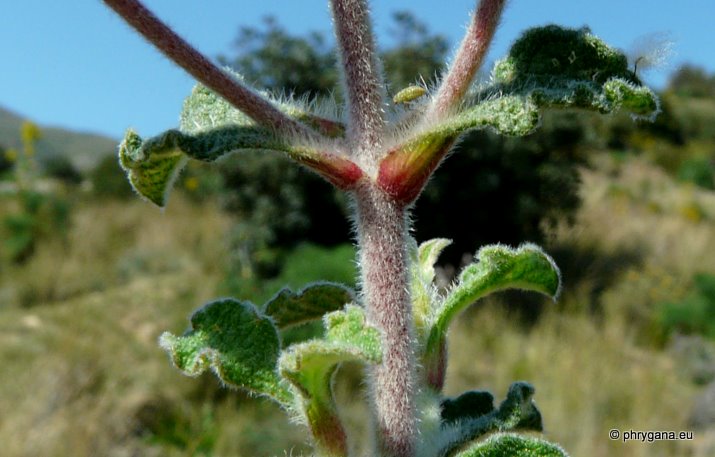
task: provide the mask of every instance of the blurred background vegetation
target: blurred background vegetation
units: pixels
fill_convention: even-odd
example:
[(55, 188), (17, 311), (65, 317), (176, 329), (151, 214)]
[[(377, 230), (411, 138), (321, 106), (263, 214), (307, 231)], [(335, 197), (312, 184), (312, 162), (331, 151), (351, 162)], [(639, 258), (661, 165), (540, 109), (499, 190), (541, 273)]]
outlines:
[[(192, 163), (181, 177), (168, 208), (163, 213), (134, 197), (116, 161), (114, 140), (39, 127), (0, 108), (0, 438), (5, 456), (240, 456), (300, 454), (306, 450), (304, 432), (288, 423), (274, 405), (220, 388), (211, 375), (189, 380), (173, 369), (155, 342), (162, 330), (182, 331), (191, 311), (216, 295), (231, 295), (261, 303), (285, 284), (295, 288), (321, 278), (354, 285), (356, 270), (346, 199), (317, 177), (279, 157), (257, 154), (234, 156), (212, 167)], [(488, 388), (501, 398), (512, 379), (527, 379), (535, 385), (548, 436), (577, 456), (715, 456), (715, 77), (692, 65), (676, 70), (661, 94), (663, 111), (654, 123), (634, 122), (626, 116), (602, 117), (576, 112), (547, 113), (540, 131), (525, 138), (503, 138), (484, 130), (468, 134), (429, 184), (414, 209), (414, 236), (419, 240), (443, 236), (455, 240), (440, 262), (440, 281), (444, 287), (482, 244), (534, 242), (544, 245), (563, 270), (565, 291), (558, 304), (520, 293), (502, 294), (470, 309), (452, 332), (447, 391)], [(331, 41), (322, 35), (292, 36), (270, 17), (261, 26), (240, 28), (233, 50), (220, 58), (260, 88), (307, 97), (340, 96)], [(382, 51), (392, 94), (417, 80), (432, 82), (451, 45), (408, 12), (394, 14), (393, 47)], [(609, 441), (609, 429), (695, 431), (695, 442), (626, 443)], [(340, 396), (345, 419), (358, 425), (363, 414), (358, 368), (349, 366), (341, 371)]]

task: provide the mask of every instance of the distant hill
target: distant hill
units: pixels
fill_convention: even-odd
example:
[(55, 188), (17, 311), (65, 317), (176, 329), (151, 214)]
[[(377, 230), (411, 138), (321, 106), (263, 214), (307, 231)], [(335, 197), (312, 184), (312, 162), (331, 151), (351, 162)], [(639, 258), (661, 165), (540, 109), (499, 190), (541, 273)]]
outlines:
[[(42, 162), (55, 156), (66, 156), (80, 170), (85, 171), (94, 167), (102, 158), (115, 153), (118, 141), (101, 135), (71, 131), (63, 129), (39, 125), (42, 135), (41, 139), (36, 144), (38, 161)], [(21, 149), (20, 127), (23, 121), (30, 120), (8, 110), (0, 107), (0, 147)]]

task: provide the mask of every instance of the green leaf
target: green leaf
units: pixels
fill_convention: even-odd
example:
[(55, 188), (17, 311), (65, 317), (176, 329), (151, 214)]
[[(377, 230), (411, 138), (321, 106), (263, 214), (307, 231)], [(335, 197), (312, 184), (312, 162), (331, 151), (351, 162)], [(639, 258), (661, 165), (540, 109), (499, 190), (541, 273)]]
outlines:
[(550, 108), (575, 108), (607, 113), (625, 110), (637, 117), (652, 118), (659, 112), (658, 97), (640, 82), (629, 68), (625, 55), (609, 46), (585, 29), (575, 30), (552, 25), (528, 30), (511, 48), (508, 56), (495, 65), (490, 84), (477, 90), (458, 112), (431, 126), (422, 126), (420, 134), (393, 148), (380, 163), (377, 185), (401, 202), (410, 203), (418, 196), (427, 180), (460, 134), (470, 129), (490, 127), (503, 135), (522, 136), (532, 132), (539, 126), (542, 110)]
[(160, 346), (169, 353), (174, 364), (186, 374), (190, 376), (197, 376), (210, 369), (226, 384), (259, 394), (268, 395), (285, 406), (289, 406), (293, 398), (291, 391), (278, 377), (277, 364), (280, 348), (280, 343), (277, 331), (271, 319), (256, 309), (253, 304), (228, 298), (209, 303), (194, 313), (191, 318), (191, 328), (182, 336), (178, 337), (166, 332), (160, 337)]
[(186, 134), (178, 130), (169, 130), (158, 136), (144, 140), (133, 131), (129, 130), (119, 148), (120, 163), (126, 172), (133, 187), (141, 196), (161, 207), (165, 206), (169, 192), (175, 179), (189, 158), (211, 162), (233, 152), (252, 150), (275, 151), (285, 153), (294, 160), (312, 169), (340, 188), (350, 188), (362, 175), (362, 170), (350, 160), (341, 156), (300, 146), (291, 146), (268, 129), (250, 126), (225, 126), (194, 134)]
[[(273, 151), (286, 154), (293, 159), (315, 171), (337, 186), (343, 188), (349, 187), (363, 175), (361, 169), (347, 158), (329, 151), (315, 149), (333, 146), (327, 142), (320, 147), (303, 139), (279, 136), (275, 131), (259, 126), (250, 118), (203, 85), (197, 84), (185, 101), (180, 118), (180, 128), (167, 131), (155, 137), (144, 140), (132, 130), (128, 131), (119, 148), (120, 163), (127, 173), (134, 189), (143, 197), (161, 207), (165, 206), (173, 182), (189, 158), (204, 161), (214, 161), (229, 153), (251, 150)], [(283, 112), (297, 121), (309, 125), (328, 137), (341, 137), (345, 129), (340, 122), (308, 113), (312, 105), (304, 107), (296, 103), (270, 100)]]
[(165, 206), (169, 193), (174, 181), (187, 162), (188, 158), (204, 161), (213, 161), (231, 152), (242, 150), (268, 150), (289, 151), (288, 146), (280, 141), (269, 130), (250, 126), (225, 126), (193, 135), (183, 133), (178, 130), (169, 130), (158, 136), (144, 140), (132, 130), (128, 131), (119, 148), (120, 163), (126, 172), (133, 187), (141, 196), (161, 207)]
[(440, 455), (447, 455), (463, 445), (489, 433), (516, 430), (542, 431), (542, 424), (541, 415), (532, 400), (534, 389), (531, 385), (525, 382), (515, 382), (510, 387), (506, 398), (500, 405), (498, 409), (494, 409), (484, 414), (479, 414), (480, 411), (488, 411), (489, 394), (469, 392), (454, 400), (446, 400), (452, 402), (447, 418), (443, 408), (443, 434), (445, 443), (442, 447)]
[(184, 101), (180, 117), (179, 129), (184, 133), (195, 134), (227, 126), (255, 126), (255, 122), (249, 117), (202, 84), (196, 84), (191, 93)]
[(477, 262), (465, 267), (460, 274), (457, 284), (448, 293), (441, 305), (435, 309), (430, 317), (430, 329), (427, 343), (426, 354), (428, 358), (437, 353), (444, 340), (450, 322), (462, 310), (479, 299), (495, 291), (513, 288), (538, 292), (556, 299), (560, 290), (560, 273), (553, 260), (539, 247), (533, 244), (527, 243), (515, 249), (500, 245), (485, 246), (479, 250), (476, 256)]
[(327, 314), (324, 318), (326, 332), (324, 338), (294, 345), (282, 354), (279, 363), (281, 375), (293, 384), (302, 397), (302, 409), (318, 445), (326, 449), (334, 455), (342, 455), (346, 452), (345, 435), (338, 415), (331, 384), (333, 375), (341, 362), (358, 361), (369, 363), (380, 363), (382, 355), (380, 336), (378, 330), (366, 324), (363, 309), (357, 306), (347, 305), (344, 310)]
[[(191, 94), (185, 99), (180, 119), (180, 131), (194, 134), (226, 126), (255, 126), (254, 121), (208, 88), (201, 84), (197, 84), (193, 89)], [(314, 109), (319, 108), (315, 102), (307, 104), (299, 100), (275, 100), (266, 93), (260, 94), (268, 99), (282, 111), (289, 116), (312, 127), (330, 137), (339, 137), (344, 135), (345, 129), (344, 125), (335, 119), (335, 115), (319, 116), (310, 113)], [(242, 79), (237, 73), (231, 72), (235, 78)], [(328, 111), (326, 108), (321, 111)]]
[(281, 329), (300, 324), (320, 318), (326, 313), (342, 309), (347, 304), (354, 300), (354, 294), (352, 290), (340, 284), (328, 282), (318, 282), (307, 286), (297, 293), (285, 288), (280, 291), (265, 304), (265, 313), (273, 318), (277, 326)]
[(444, 399), (441, 403), (441, 417), (443, 422), (447, 424), (451, 423), (455, 423), (465, 419), (477, 418), (492, 412), (495, 410), (493, 404), (494, 398), (491, 393), (484, 391), (468, 391), (456, 398), (450, 398)]
[(415, 242), (412, 239), (411, 260), (411, 280), (410, 284), (414, 319), (416, 328), (419, 333), (425, 332), (429, 316), (436, 305), (437, 293), (434, 286), (435, 272), (434, 266), (439, 256), (444, 249), (453, 242), (448, 239), (439, 238), (425, 241), (417, 247)]
[(293, 346), (281, 356), (279, 363), (281, 373), (298, 387), (302, 391), (313, 397), (326, 400), (330, 397), (329, 386), (330, 377), (340, 363), (344, 361), (362, 361), (368, 363), (379, 363), (382, 357), (380, 337), (378, 330), (366, 324), (363, 309), (354, 305), (347, 305), (343, 311), (337, 311), (325, 315), (324, 320), (326, 331), (324, 338), (301, 343)]
[(614, 77), (625, 78), (637, 83), (637, 79), (629, 68), (626, 56), (620, 51), (611, 47), (590, 32), (588, 28), (573, 29), (554, 25), (547, 25), (526, 30), (518, 40), (513, 43), (506, 58), (496, 64), (492, 76), (497, 83), (525, 82), (529, 80), (536, 80), (539, 85), (547, 84), (555, 78), (573, 81), (592, 81), (601, 84)]
[(454, 457), (568, 457), (568, 454), (559, 446), (538, 438), (513, 434), (496, 434), (464, 451), (457, 453)]
[(626, 56), (616, 49), (610, 47), (587, 29), (570, 29), (551, 25), (528, 30), (512, 46), (507, 57), (498, 62), (492, 72), (492, 84), (475, 96), (477, 102), (474, 108), (466, 110), (455, 121), (452, 126), (456, 131), (471, 127), (490, 126), (502, 133), (512, 135), (526, 135), (538, 126), (540, 110), (546, 108), (578, 108), (610, 113), (623, 109), (639, 117), (653, 116), (660, 110), (656, 94), (642, 84), (629, 68)]

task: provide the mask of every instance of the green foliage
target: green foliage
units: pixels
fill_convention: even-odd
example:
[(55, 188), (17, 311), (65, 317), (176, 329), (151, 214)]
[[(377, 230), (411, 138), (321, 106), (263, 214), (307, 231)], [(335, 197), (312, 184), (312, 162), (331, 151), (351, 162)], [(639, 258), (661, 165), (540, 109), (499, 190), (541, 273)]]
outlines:
[(47, 177), (52, 178), (69, 185), (77, 185), (81, 183), (83, 179), (83, 177), (81, 173), (67, 157), (58, 155), (45, 160), (43, 165), (44, 173)]
[(532, 244), (525, 244), (516, 249), (498, 245), (481, 247), (476, 256), (476, 262), (463, 269), (455, 286), (449, 290), (443, 303), (433, 313), (431, 318), (436, 328), (432, 331), (445, 335), (448, 322), (467, 306), (490, 293), (507, 288), (515, 288), (538, 292), (556, 299), (560, 289), (560, 273), (553, 260), (537, 246)]
[(140, 195), (159, 206), (165, 206), (170, 188), (189, 157), (199, 160), (213, 161), (230, 152), (242, 149), (269, 149), (285, 150), (288, 146), (277, 143), (268, 131), (253, 127), (241, 127), (237, 126), (217, 129), (203, 134), (188, 135), (176, 130), (170, 130), (159, 136), (145, 141), (133, 131), (128, 131), (120, 147), (120, 162), (127, 172), (133, 187)]
[(338, 414), (333, 394), (332, 378), (340, 363), (350, 361), (358, 361), (366, 363), (379, 363), (382, 358), (382, 349), (381, 338), (378, 330), (366, 324), (363, 310), (359, 307), (349, 304), (344, 310), (326, 314), (324, 318), (325, 337), (294, 345), (282, 355), (279, 364), (281, 374), (295, 386), (302, 396), (301, 409), (312, 429), (319, 450), (338, 456), (347, 454), (346, 436)]
[[(320, 174), (339, 188), (346, 189), (362, 176), (361, 170), (348, 159), (332, 151), (319, 151), (323, 146), (311, 145), (309, 141), (297, 138), (289, 139), (279, 136), (271, 129), (256, 125), (230, 104), (199, 84), (185, 101), (181, 116), (180, 129), (167, 131), (155, 137), (145, 140), (130, 129), (119, 147), (120, 162), (127, 173), (134, 189), (143, 197), (161, 207), (165, 205), (170, 191), (177, 177), (189, 158), (207, 162), (212, 162), (232, 152), (269, 151), (282, 153)], [(342, 127), (338, 122), (310, 114), (297, 102), (284, 102), (276, 101), (276, 105), (287, 115), (296, 121), (336, 130), (335, 134), (340, 136)]]
[(678, 177), (681, 181), (690, 182), (705, 189), (715, 190), (715, 163), (711, 160), (701, 157), (695, 157), (683, 161), (678, 169)]
[[(258, 310), (253, 304), (232, 299), (217, 300), (206, 305), (191, 317), (192, 327), (183, 336), (177, 337), (168, 333), (161, 335), (160, 344), (170, 355), (174, 364), (188, 375), (196, 376), (210, 369), (226, 384), (270, 397), (276, 401), (310, 427), (319, 449), (330, 455), (345, 455), (347, 443), (333, 397), (332, 378), (340, 363), (347, 361), (362, 361), (368, 363), (380, 363), (382, 352), (379, 332), (366, 324), (362, 308), (348, 304), (344, 310), (322, 313), (346, 304), (353, 295), (344, 288), (333, 284), (323, 283), (310, 285), (297, 294), (284, 290), (264, 306), (265, 313)], [(276, 325), (283, 327), (322, 317), (325, 329), (324, 336), (283, 348)], [(288, 304), (298, 305), (289, 310)], [(289, 383), (296, 387), (290, 390)]]
[(473, 446), (466, 450), (455, 455), (455, 457), (553, 457), (567, 457), (566, 452), (558, 446), (540, 439), (526, 436), (511, 434), (497, 434), (480, 443)]
[(676, 332), (690, 334), (700, 334), (715, 340), (715, 275), (702, 273), (695, 276), (692, 292), (679, 302), (668, 302), (659, 304), (660, 323), (667, 335)]
[(112, 155), (101, 160), (93, 170), (89, 173), (89, 180), (92, 186), (92, 194), (100, 198), (110, 198), (125, 199), (135, 195), (131, 185), (126, 178), (126, 174), (119, 163), (117, 161), (116, 156)]
[(494, 86), (479, 94), (479, 98), (485, 98), (485, 102), (477, 104), (471, 111), (467, 110), (460, 121), (473, 126), (488, 125), (503, 133), (513, 135), (524, 135), (534, 130), (538, 122), (538, 110), (549, 107), (589, 109), (603, 113), (610, 113), (622, 109), (638, 116), (653, 117), (658, 111), (658, 100), (654, 93), (641, 84), (629, 69), (625, 55), (609, 46), (585, 29), (575, 30), (552, 26), (529, 29), (512, 46), (507, 57), (497, 63), (492, 71), (492, 82)]
[(353, 292), (343, 286), (338, 284), (322, 282), (312, 284), (296, 293), (287, 288), (281, 289), (265, 306), (265, 313), (273, 318), (276, 326), (281, 329), (292, 326), (301, 324), (311, 320), (320, 319), (324, 314), (341, 309), (345, 304), (354, 301)]
[[(514, 244), (526, 239), (536, 242), (543, 240), (543, 223), (572, 215), (579, 203), (577, 166), (583, 162), (579, 147), (587, 132), (586, 118), (571, 114), (545, 113), (541, 130), (525, 139), (500, 137), (489, 132), (470, 132), (456, 145), (459, 152), (443, 164), (428, 186), (416, 208), (415, 231), (424, 239), (446, 236), (456, 241), (445, 257), (446, 261), (458, 266), (462, 254), (476, 245), (498, 242)], [(246, 251), (236, 258), (236, 268), (249, 276), (265, 277), (275, 273), (284, 250), (293, 247), (297, 238), (327, 245), (351, 241), (340, 196), (313, 175), (296, 170), (288, 161), (258, 153), (242, 154), (240, 161), (232, 158), (219, 164), (219, 171), (223, 177), (224, 191), (221, 197), (226, 209), (237, 216), (234, 234), (236, 253), (242, 245)], [(312, 37), (292, 37), (274, 22), (264, 29), (252, 28), (243, 29), (237, 42), (237, 57), (223, 60), (231, 63), (246, 79), (276, 92), (295, 90), (297, 96), (335, 92), (336, 73), (332, 65), (332, 50), (323, 45), (311, 48), (312, 55), (303, 53), (304, 43), (312, 44)], [(448, 48), (444, 37), (430, 33), (427, 27), (408, 13), (396, 13), (392, 33), (397, 44), (382, 53), (391, 92), (413, 85), (418, 75), (428, 81), (441, 70)], [(281, 71), (283, 54), (305, 57), (305, 64), (293, 62), (289, 64), (291, 71)], [(457, 210), (478, 200), (483, 202), (467, 214)], [(319, 84), (314, 81), (317, 73), (334, 76), (321, 78)], [(289, 84), (283, 79), (287, 74), (295, 81)], [(286, 49), (301, 49), (301, 52), (285, 52)], [(436, 212), (442, 214), (441, 218), (430, 217)], [(478, 231), (469, 228), (477, 225), (483, 228)], [(271, 32), (275, 28), (280, 34)]]
[(14, 263), (22, 263), (28, 260), (34, 253), (40, 240), (55, 237), (61, 238), (65, 236), (69, 225), (70, 209), (69, 203), (61, 198), (30, 190), (20, 190), (16, 196), (16, 200), (20, 207), (18, 212), (9, 214), (3, 219), (4, 227), (7, 234), (4, 240), (4, 250), (7, 258)]
[(39, 190), (38, 179), (40, 177), (37, 163), (35, 159), (35, 144), (41, 136), (39, 128), (31, 122), (23, 122), (21, 129), (21, 135), (23, 142), (22, 152), (13, 151), (9, 161), (13, 163), (11, 174), (11, 181), (14, 186), (14, 193), (10, 195), (16, 204), (16, 209), (5, 216), (2, 222), (4, 234), (2, 254), (5, 259), (13, 263), (22, 263), (28, 260), (34, 253), (38, 244), (41, 239), (62, 238), (66, 235), (70, 216), (70, 204), (63, 197)]
[(290, 35), (273, 17), (266, 17), (263, 22), (263, 29), (242, 26), (233, 44), (238, 54), (234, 57), (220, 56), (220, 61), (236, 69), (247, 80), (274, 93), (292, 93), (298, 96), (313, 96), (326, 93), (337, 86), (339, 76), (335, 68), (335, 56), (331, 47), (327, 45), (325, 37), (321, 33), (313, 32), (305, 37), (297, 37)]
[[(512, 47), (507, 57), (496, 64), (489, 84), (479, 88), (463, 103), (460, 99), (473, 74), (458, 75), (454, 96), (439, 93), (430, 108), (420, 101), (426, 89), (414, 85), (397, 94), (385, 127), (381, 123), (380, 78), (373, 76), (369, 26), (359, 18), (367, 4), (361, 2), (349, 7), (334, 6), (339, 36), (345, 27), (358, 29), (338, 37), (346, 70), (350, 116), (344, 125), (335, 110), (315, 109), (319, 104), (265, 96), (257, 101), (236, 75), (232, 89), (248, 95), (234, 104), (250, 113), (255, 123), (200, 84), (185, 101), (180, 127), (145, 141), (130, 130), (120, 146), (119, 159), (137, 193), (161, 207), (165, 205), (170, 188), (189, 158), (211, 162), (231, 152), (276, 151), (318, 173), (337, 188), (352, 193), (356, 201), (356, 226), (361, 246), (363, 309), (348, 289), (331, 283), (315, 283), (295, 293), (285, 288), (259, 309), (250, 302), (227, 298), (210, 303), (192, 316), (192, 327), (182, 338), (165, 333), (160, 340), (177, 367), (193, 377), (211, 368), (224, 383), (271, 397), (309, 427), (319, 455), (347, 456), (347, 437), (335, 403), (332, 381), (339, 364), (349, 360), (378, 365), (369, 379), (375, 401), (377, 444), (381, 454), (408, 457), (424, 451), (445, 457), (490, 432), (542, 429), (541, 415), (532, 400), (534, 388), (526, 382), (514, 382), (499, 408), (490, 407), (491, 395), (474, 391), (451, 400), (442, 397), (447, 359), (447, 333), (450, 322), (466, 307), (490, 293), (506, 289), (532, 290), (556, 299), (560, 289), (560, 273), (553, 260), (536, 245), (528, 243), (514, 249), (499, 245), (483, 246), (452, 287), (441, 295), (435, 287), (435, 261), (450, 241), (440, 238), (410, 249), (411, 265), (401, 257), (408, 251), (408, 210), (455, 141), (467, 130), (488, 128), (502, 135), (526, 136), (540, 124), (542, 111), (549, 108), (575, 108), (605, 113), (624, 110), (639, 118), (653, 117), (659, 109), (657, 97), (629, 70), (626, 57), (588, 32), (549, 26), (528, 30)], [(505, 435), (485, 441), (465, 454), (565, 455), (559, 448), (530, 438)], [(298, 338), (286, 345), (279, 330), (315, 320), (323, 314), (323, 334), (308, 340)], [(282, 46), (264, 56), (268, 61), (304, 48), (305, 43), (287, 40), (285, 34), (269, 22), (270, 39)], [(494, 14), (480, 6), (475, 16), (495, 25), (503, 3), (497, 1)], [(426, 30), (408, 16), (402, 16), (403, 27), (426, 39)], [(394, 132), (385, 150), (373, 137), (384, 134), (383, 126)], [(445, 51), (433, 41), (425, 61)], [(206, 76), (207, 84), (220, 92), (222, 86)], [(417, 427), (426, 450), (417, 449)], [(458, 59), (477, 57), (461, 50)], [(157, 43), (171, 57), (173, 50)], [(417, 412), (413, 402), (422, 402)]]
[(276, 329), (270, 318), (264, 315), (250, 303), (231, 299), (224, 299), (209, 303), (195, 313), (191, 319), (192, 328), (183, 336), (177, 337), (168, 333), (163, 334), (160, 341), (161, 346), (170, 354), (175, 365), (189, 376), (196, 376), (211, 368), (224, 383), (260, 394), (267, 395), (286, 406), (290, 403), (292, 396), (290, 392), (277, 376), (276, 365), (280, 349), (279, 337)]
[[(380, 163), (378, 183), (387, 193), (408, 203), (418, 196), (426, 181), (448, 151), (453, 141), (467, 129), (490, 127), (503, 135), (524, 136), (534, 131), (540, 123), (542, 109), (551, 108), (576, 108), (608, 113), (624, 110), (640, 117), (654, 117), (659, 110), (657, 96), (649, 89), (641, 85), (630, 72), (624, 55), (608, 46), (585, 29), (574, 30), (553, 26), (530, 29), (513, 45), (507, 57), (496, 64), (493, 71), (491, 84), (477, 92), (459, 113), (442, 121), (396, 147)], [(537, 59), (533, 59), (534, 54), (549, 59), (548, 65)]]
[[(162, 336), (162, 346), (170, 352), (176, 365), (188, 374), (196, 375), (212, 367), (225, 383), (265, 393), (279, 400), (285, 407), (299, 412), (310, 427), (319, 447), (340, 456), (345, 444), (345, 434), (333, 397), (331, 381), (340, 361), (355, 360), (377, 363), (380, 357), (378, 332), (365, 326), (362, 309), (351, 305), (343, 311), (333, 311), (354, 300), (352, 292), (339, 284), (315, 283), (296, 293), (285, 289), (269, 300), (260, 311), (248, 303), (228, 299), (210, 303), (192, 317), (192, 329), (184, 337)], [(449, 240), (435, 239), (413, 247), (412, 289), (416, 323), (420, 336), (420, 355), (427, 370), (435, 364), (434, 357), (444, 345), (449, 318), (481, 296), (509, 286), (536, 290), (553, 296), (558, 290), (558, 273), (551, 261), (540, 249), (530, 245), (514, 250), (499, 246), (483, 248), (477, 256), (478, 262), (465, 269), (455, 287), (443, 298), (434, 287), (434, 264)], [(532, 402), (533, 388), (526, 383), (515, 383), (503, 403), (496, 410), (492, 404), (493, 396), (484, 392), (468, 392), (457, 398), (440, 400), (442, 432), (433, 438), (442, 444), (441, 456), (489, 432), (518, 429), (541, 430), (541, 417)], [(279, 332), (268, 321), (282, 328), (320, 318), (325, 312), (323, 336), (295, 338), (276, 360)], [(284, 385), (274, 377), (276, 362), (282, 377), (294, 384), (302, 399), (295, 405), (287, 393), (275, 387)], [(261, 379), (269, 379), (256, 387), (256, 383), (247, 381), (259, 368), (243, 366), (261, 357)], [(257, 342), (247, 330), (265, 329)], [(427, 383), (437, 395), (442, 386), (430, 382), (429, 373)], [(241, 361), (247, 355), (240, 351), (251, 351), (250, 359)], [(433, 333), (437, 344), (429, 344)]]
[(497, 409), (489, 408), (490, 394), (482, 392), (468, 392), (455, 399), (448, 399), (442, 403), (444, 419), (444, 410), (448, 409), (450, 413), (449, 421), (445, 420), (443, 435), (448, 439), (438, 455), (448, 455), (465, 444), (490, 433), (517, 430), (542, 431), (542, 422), (541, 415), (532, 400), (534, 388), (526, 382), (515, 382), (510, 387), (506, 398)]
[(417, 82), (430, 83), (434, 81), (442, 68), (445, 57), (449, 50), (449, 44), (444, 36), (432, 34), (427, 25), (419, 20), (411, 13), (407, 11), (399, 11), (392, 14), (394, 25), (389, 31), (396, 43), (394, 47), (383, 52), (382, 56), (391, 91), (396, 92)]
[(446, 367), (446, 336), (451, 321), (468, 306), (487, 295), (497, 291), (513, 288), (538, 292), (556, 299), (560, 290), (560, 273), (553, 260), (536, 245), (526, 244), (516, 249), (498, 245), (481, 247), (476, 256), (476, 262), (464, 268), (460, 274), (457, 282), (442, 296), (437, 294), (432, 283), (435, 275), (433, 267), (440, 253), (448, 244), (449, 240), (437, 239), (424, 243), (412, 254), (413, 262), (411, 280), (414, 319), (421, 348), (421, 360), (427, 385), (439, 391), (443, 386)]
[[(443, 163), (427, 185), (415, 209), (416, 231), (421, 238), (444, 236), (455, 240), (455, 245), (445, 253), (445, 262), (459, 266), (462, 255), (474, 246), (497, 242), (515, 244), (525, 239), (541, 243), (545, 238), (544, 229), (561, 220), (569, 220), (580, 205), (578, 194), (580, 183), (578, 167), (586, 164), (586, 153), (592, 149), (607, 146), (600, 139), (616, 136), (616, 129), (622, 129), (624, 141), (633, 144), (634, 132), (645, 132), (653, 142), (682, 142), (682, 131), (669, 104), (665, 105), (666, 117), (659, 116), (653, 125), (634, 124), (628, 116), (616, 116), (600, 122), (583, 108), (604, 110), (636, 108), (634, 114), (645, 114), (638, 106), (654, 107), (655, 95), (641, 87), (633, 94), (641, 102), (620, 100), (608, 94), (617, 86), (629, 87), (637, 82), (623, 55), (608, 47), (585, 30), (560, 29), (552, 26), (531, 30), (515, 43), (510, 56), (495, 64), (491, 85), (483, 86), (475, 93), (476, 107), (465, 111), (462, 120), (492, 126), (504, 133), (521, 134), (539, 125), (539, 129), (525, 137), (505, 137), (488, 130), (467, 132), (457, 143), (449, 160)], [(542, 112), (542, 107), (553, 103), (560, 108), (571, 107), (581, 111)], [(532, 54), (554, 59), (548, 65), (540, 64)], [(539, 72), (534, 79), (525, 75), (527, 71)], [(602, 64), (610, 70), (603, 74), (597, 67)], [(673, 157), (672, 150), (664, 150), (662, 156)], [(431, 217), (437, 213), (445, 215), (439, 218)]]
[(677, 70), (671, 77), (669, 83), (669, 89), (679, 95), (686, 97), (692, 97), (715, 98), (715, 76), (707, 74), (704, 69), (690, 65), (684, 65)]

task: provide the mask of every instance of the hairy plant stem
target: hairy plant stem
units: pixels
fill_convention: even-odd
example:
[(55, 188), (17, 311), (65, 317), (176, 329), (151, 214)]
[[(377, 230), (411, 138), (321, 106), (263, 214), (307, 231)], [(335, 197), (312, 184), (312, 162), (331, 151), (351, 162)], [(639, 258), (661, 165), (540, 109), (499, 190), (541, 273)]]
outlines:
[(377, 56), (369, 15), (368, 1), (364, 0), (331, 0), (331, 9), (333, 14), (336, 37), (343, 71), (343, 83), (347, 97), (349, 117), (347, 138), (351, 148), (356, 152), (355, 157), (363, 167), (369, 169), (377, 163), (380, 155), (379, 146), (382, 142), (385, 126), (383, 107), (385, 92), (379, 60)]
[(456, 54), (448, 72), (444, 77), (435, 97), (434, 102), (426, 115), (430, 120), (439, 120), (458, 105), (463, 99), (490, 46), (505, 4), (507, 0), (481, 0), (478, 5), (466, 34)]
[(396, 201), (374, 185), (371, 181), (365, 180), (355, 193), (357, 213), (357, 230), (361, 271), (362, 292), (369, 321), (382, 331), (383, 343), (383, 362), (371, 368), (370, 381), (371, 393), (378, 435), (377, 440), (381, 455), (393, 457), (413, 457), (415, 448), (416, 426), (415, 391), (416, 367), (413, 346), (412, 314), (408, 280), (409, 257), (407, 252), (408, 220), (406, 206)]
[(259, 124), (273, 129), (285, 135), (300, 134), (307, 137), (317, 136), (315, 132), (287, 116), (258, 94), (242, 84), (226, 72), (219, 68), (182, 38), (158, 18), (138, 0), (102, 0), (145, 38), (169, 58), (209, 88), (220, 95)]

